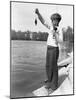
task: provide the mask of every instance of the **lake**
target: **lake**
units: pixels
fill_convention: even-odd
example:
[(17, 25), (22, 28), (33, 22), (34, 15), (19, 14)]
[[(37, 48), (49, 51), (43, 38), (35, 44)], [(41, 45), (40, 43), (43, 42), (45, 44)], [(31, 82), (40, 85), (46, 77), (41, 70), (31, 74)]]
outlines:
[[(46, 49), (47, 49), (46, 45), (46, 41), (21, 41), (15, 40), (13, 41), (12, 39), (11, 44), (11, 69), (10, 67), (11, 73), (11, 82), (10, 80), (11, 84), (10, 83), (11, 87), (10, 85), (11, 89), (11, 98), (22, 97), (29, 97), (33, 96), (32, 91), (33, 91), (38, 88), (42, 86), (43, 86), (43, 82), (46, 78), (45, 64), (46, 62)], [(61, 61), (62, 57), (65, 58), (65, 56), (63, 52), (61, 55), (61, 52), (59, 58)]]

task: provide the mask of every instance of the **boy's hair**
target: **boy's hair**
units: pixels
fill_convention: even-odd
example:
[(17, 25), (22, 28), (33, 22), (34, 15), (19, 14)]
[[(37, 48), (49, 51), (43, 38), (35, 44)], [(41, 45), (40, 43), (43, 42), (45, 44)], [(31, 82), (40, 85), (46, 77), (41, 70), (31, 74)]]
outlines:
[(55, 13), (51, 15), (50, 19), (53, 21), (54, 20), (58, 20), (59, 23), (61, 19), (61, 15), (57, 13)]

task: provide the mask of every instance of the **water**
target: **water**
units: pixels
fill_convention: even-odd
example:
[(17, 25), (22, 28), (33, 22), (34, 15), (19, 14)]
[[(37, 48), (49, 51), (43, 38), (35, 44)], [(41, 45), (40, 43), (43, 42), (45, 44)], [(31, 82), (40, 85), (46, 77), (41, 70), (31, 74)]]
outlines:
[[(11, 41), (11, 96), (12, 98), (21, 97), (26, 97), (30, 96), (29, 97), (33, 95), (32, 92), (33, 91), (38, 88), (42, 86), (44, 84), (42, 83), (46, 78), (45, 66), (46, 60), (46, 42), (40, 41)], [(59, 58), (61, 61), (62, 57), (64, 58), (66, 57), (64, 57), (65, 56), (64, 53), (59, 52), (61, 53), (60, 54)], [(64, 56), (61, 56), (63, 55), (64, 55)]]
[(30, 93), (34, 90), (38, 88), (44, 84), (40, 83), (46, 78), (45, 70), (45, 66), (46, 50), (46, 42), (34, 41), (11, 41), (11, 97), (23, 97), (28, 95), (28, 93)]

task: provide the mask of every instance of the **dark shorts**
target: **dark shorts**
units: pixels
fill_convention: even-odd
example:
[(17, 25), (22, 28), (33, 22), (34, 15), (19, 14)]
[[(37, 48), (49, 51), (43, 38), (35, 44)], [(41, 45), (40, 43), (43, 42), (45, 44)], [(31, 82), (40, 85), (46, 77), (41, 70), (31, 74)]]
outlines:
[(57, 64), (59, 53), (59, 48), (58, 47), (48, 46), (47, 47), (46, 61), (46, 72), (48, 80), (49, 84), (50, 82), (50, 86), (52, 89), (56, 89), (58, 86), (58, 68)]

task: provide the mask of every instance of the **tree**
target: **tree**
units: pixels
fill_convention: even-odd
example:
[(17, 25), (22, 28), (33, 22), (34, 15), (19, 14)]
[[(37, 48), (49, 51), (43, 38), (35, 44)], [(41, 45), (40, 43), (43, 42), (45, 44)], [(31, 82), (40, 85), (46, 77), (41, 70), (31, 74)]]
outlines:
[(10, 37), (11, 35), (11, 40), (17, 40), (17, 36), (15, 30), (11, 30)]
[(73, 35), (73, 30), (69, 25), (65, 31), (64, 28), (62, 29), (63, 35), (63, 40), (66, 41), (72, 42), (74, 39), (74, 35), (73, 37), (74, 33)]
[(66, 50), (66, 52), (71, 52), (73, 47), (74, 37), (73, 29), (72, 29), (69, 25), (65, 31), (64, 27), (62, 30), (63, 34), (63, 40)]

